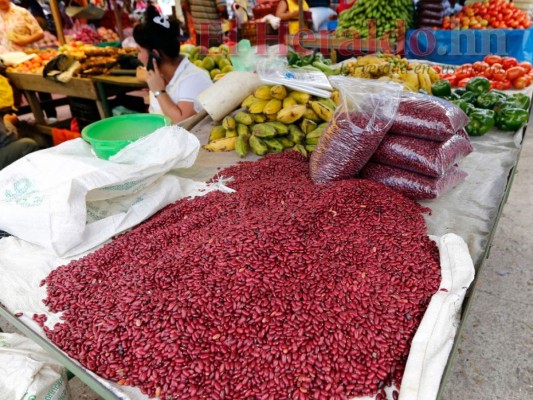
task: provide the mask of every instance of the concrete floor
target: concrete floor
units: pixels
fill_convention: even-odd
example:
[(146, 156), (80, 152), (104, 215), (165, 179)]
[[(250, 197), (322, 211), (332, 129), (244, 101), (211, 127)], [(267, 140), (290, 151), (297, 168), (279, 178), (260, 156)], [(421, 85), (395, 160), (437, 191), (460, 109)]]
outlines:
[[(491, 252), (477, 279), (477, 286), (473, 299), (473, 304), (465, 323), (458, 352), (442, 396), (442, 400), (520, 400), (533, 399), (533, 306), (531, 291), (533, 280), (531, 264), (533, 260), (533, 208), (530, 203), (533, 195), (533, 119), (529, 125), (513, 186), (495, 235)], [(97, 400), (101, 399), (76, 377), (69, 382), (72, 400)], [(14, 333), (15, 328), (0, 317), (0, 329)]]

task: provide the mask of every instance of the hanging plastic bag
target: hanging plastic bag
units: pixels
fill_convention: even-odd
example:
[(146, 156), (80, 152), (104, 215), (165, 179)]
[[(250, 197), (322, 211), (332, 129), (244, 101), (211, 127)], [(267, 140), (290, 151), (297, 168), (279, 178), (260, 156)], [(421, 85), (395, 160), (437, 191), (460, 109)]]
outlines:
[(355, 177), (375, 152), (391, 125), (398, 107), (402, 86), (394, 83), (373, 80), (359, 79), (337, 76), (330, 77), (332, 85), (340, 90), (341, 102), (332, 119), (327, 126), (310, 159), (310, 173), (312, 180), (316, 183), (323, 183)]

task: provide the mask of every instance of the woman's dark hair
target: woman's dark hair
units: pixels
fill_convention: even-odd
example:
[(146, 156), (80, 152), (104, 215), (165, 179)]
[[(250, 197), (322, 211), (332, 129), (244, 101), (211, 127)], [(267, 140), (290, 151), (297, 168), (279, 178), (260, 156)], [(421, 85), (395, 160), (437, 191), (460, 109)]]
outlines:
[(158, 50), (161, 54), (171, 58), (179, 56), (180, 52), (180, 45), (179, 41), (180, 31), (180, 25), (174, 16), (161, 16), (157, 10), (153, 5), (149, 5), (145, 12), (143, 22), (134, 27), (133, 36), (136, 43), (140, 46), (149, 50)]

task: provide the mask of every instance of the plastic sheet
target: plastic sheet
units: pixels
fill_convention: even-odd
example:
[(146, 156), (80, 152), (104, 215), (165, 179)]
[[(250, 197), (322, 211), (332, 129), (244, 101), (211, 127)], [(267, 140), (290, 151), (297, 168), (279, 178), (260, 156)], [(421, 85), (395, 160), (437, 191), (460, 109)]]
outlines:
[(427, 200), (434, 199), (447, 192), (461, 182), (467, 175), (467, 173), (454, 166), (449, 169), (439, 178), (435, 178), (409, 171), (373, 162), (370, 162), (362, 169), (360, 177), (381, 183), (401, 193), (406, 196), (415, 200)]
[(326, 183), (331, 181), (351, 178), (356, 175), (368, 161), (376, 150), (392, 123), (398, 107), (402, 86), (392, 83), (336, 76), (331, 78), (332, 85), (340, 89), (341, 103), (325, 130), (310, 159), (310, 173), (312, 180), (316, 183)]
[(404, 169), (433, 177), (441, 177), (447, 169), (473, 151), (473, 148), (467, 134), (462, 130), (445, 142), (439, 142), (422, 139), (401, 135), (387, 134), (374, 154), (372, 160), (382, 164)]
[(436, 97), (417, 93), (403, 92), (396, 116), (390, 130), (391, 133), (399, 134), (437, 141), (445, 141), (452, 137), (456, 132), (465, 127), (469, 120), (467, 116), (459, 107), (454, 104)]

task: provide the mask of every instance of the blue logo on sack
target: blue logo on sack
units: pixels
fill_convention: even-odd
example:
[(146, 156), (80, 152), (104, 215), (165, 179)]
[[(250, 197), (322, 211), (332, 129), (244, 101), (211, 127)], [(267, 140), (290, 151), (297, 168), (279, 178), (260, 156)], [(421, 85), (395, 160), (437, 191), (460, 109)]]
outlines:
[(4, 193), (5, 198), (6, 202), (11, 203), (13, 202), (20, 206), (27, 207), (34, 207), (43, 203), (44, 197), (37, 189), (35, 189), (32, 182), (29, 178), (25, 177), (17, 180), (13, 182), (12, 189), (6, 189)]

